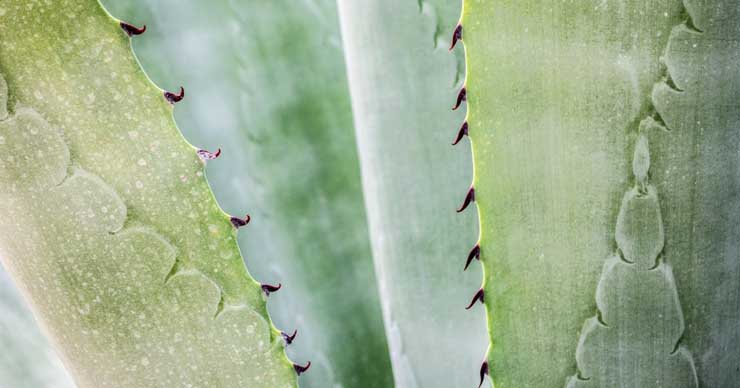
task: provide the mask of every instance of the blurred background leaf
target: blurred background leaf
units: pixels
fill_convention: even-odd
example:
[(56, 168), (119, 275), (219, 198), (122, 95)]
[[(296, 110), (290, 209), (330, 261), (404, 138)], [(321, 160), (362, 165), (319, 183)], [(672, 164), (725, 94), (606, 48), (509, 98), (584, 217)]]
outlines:
[(461, 52), (448, 53), (449, 39), (460, 14), (461, 0), (443, 0), (399, 1), (395, 0), (340, 1), (339, 7), (362, 170), (364, 191), (386, 328), (397, 388), (473, 387), (478, 385), (478, 374), (488, 343), (482, 305), (465, 312), (465, 307), (482, 282), (480, 267), (474, 264), (466, 273), (462, 271), (468, 251), (476, 244), (476, 213), (474, 207), (462, 214), (455, 213), (472, 180), (472, 164), (467, 139), (454, 148), (450, 144), (464, 119), (464, 111), (450, 112), (464, 78)]
[[(296, 362), (313, 361), (312, 371), (299, 377), (301, 387), (392, 387), (394, 379), (399, 388), (473, 386), (488, 343), (481, 307), (467, 313), (463, 308), (480, 284), (481, 274), (476, 265), (463, 274), (463, 262), (477, 235), (474, 211), (459, 215), (454, 212), (472, 178), (470, 154), (464, 141), (457, 149), (449, 145), (464, 115), (448, 111), (463, 80), (462, 56), (449, 54), (445, 48), (461, 8), (458, 0), (340, 2), (349, 62), (366, 201), (364, 205), (336, 7), (332, 0), (221, 1), (207, 4), (190, 1), (107, 0), (103, 3), (114, 16), (138, 25), (147, 24), (147, 32), (133, 40), (133, 47), (146, 72), (159, 86), (172, 91), (184, 85), (187, 97), (175, 109), (177, 124), (192, 144), (210, 150), (223, 149), (220, 159), (210, 162), (206, 173), (222, 208), (234, 215), (252, 214), (252, 223), (238, 237), (251, 274), (263, 282), (284, 284), (281, 291), (270, 296), (269, 309), (274, 323), (284, 331), (299, 330), (299, 336), (287, 351)], [(382, 316), (371, 257), (365, 206), (368, 210), (375, 263), (384, 302)], [(391, 375), (390, 356), (396, 376)]]
[(0, 350), (0, 388), (71, 388), (75, 386), (60, 360), (40, 330), (31, 313), (8, 274), (0, 269)]
[(184, 85), (187, 97), (174, 109), (177, 123), (191, 144), (214, 151), (220, 147), (223, 155), (207, 166), (208, 179), (222, 208), (234, 215), (252, 214), (252, 222), (239, 236), (240, 246), (251, 274), (261, 282), (284, 285), (280, 291), (271, 295), (268, 307), (275, 325), (286, 333), (298, 329), (298, 338), (288, 348), (288, 355), (296, 362), (312, 361), (311, 371), (298, 378), (301, 387), (392, 387), (392, 375), (383, 328), (364, 211), (350, 105), (334, 0), (248, 0), (203, 2), (194, 0), (102, 1), (113, 15), (136, 25), (147, 24), (147, 32), (133, 40), (133, 47), (144, 69), (157, 84), (170, 91)]

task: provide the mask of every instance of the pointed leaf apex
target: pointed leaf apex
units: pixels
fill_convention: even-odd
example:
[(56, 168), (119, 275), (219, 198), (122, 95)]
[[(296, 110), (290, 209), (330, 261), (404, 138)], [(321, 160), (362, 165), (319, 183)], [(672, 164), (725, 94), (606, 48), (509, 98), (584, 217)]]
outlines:
[(310, 360), (305, 366), (302, 366), (297, 364), (293, 364), (294, 369), (296, 372), (298, 376), (305, 372), (310, 368), (311, 364)]
[(230, 219), (231, 224), (237, 229), (239, 229), (242, 227), (246, 226), (251, 220), (250, 214), (246, 214), (244, 218), (232, 217)]
[(282, 285), (280, 282), (277, 286), (276, 286), (264, 283), (262, 285), (261, 283), (261, 288), (265, 295), (269, 297), (270, 293), (275, 292), (281, 289)]
[(180, 101), (184, 98), (185, 94), (184, 88), (181, 86), (178, 94), (173, 93), (166, 90), (163, 94), (165, 98), (170, 104), (174, 104)]
[(120, 26), (126, 34), (130, 37), (143, 34), (146, 30), (146, 25), (144, 25), (140, 28), (137, 27), (131, 24), (124, 22), (120, 22)]
[(290, 335), (286, 334), (288, 333), (282, 332), (281, 331), (281, 336), (282, 336), (286, 343), (286, 345), (291, 345), (297, 335), (297, 329)]
[(463, 87), (458, 94), (455, 106), (452, 109), (453, 111), (458, 109), (462, 103), (463, 102), (467, 101), (466, 91), (466, 87)]
[(474, 258), (478, 260), (480, 260), (480, 245), (476, 244), (471, 251), (470, 251), (465, 264), (464, 271), (468, 269), (469, 266)]
[(462, 205), (459, 209), (455, 210), (459, 213), (463, 211), (468, 207), (471, 202), (475, 201), (475, 191), (474, 187), (471, 186), (466, 196)]
[(476, 293), (470, 303), (466, 308), (466, 310), (468, 310), (472, 308), (475, 303), (479, 301), (484, 304), (484, 292), (483, 287), (476, 292)]
[(484, 361), (481, 366), (479, 374), (480, 374), (480, 379), (479, 388), (481, 387), (485, 379), (485, 376), (489, 374), (489, 366), (488, 361)]
[(458, 41), (462, 39), (462, 34), (463, 28), (461, 24), (458, 24), (453, 32), (452, 41), (448, 51), (452, 51), (455, 47)]
[(197, 151), (198, 156), (204, 161), (217, 159), (220, 156), (221, 152), (221, 148), (217, 148), (219, 149), (214, 153), (211, 152), (206, 150), (201, 149)]
[(459, 130), (456, 138), (452, 144), (453, 146), (458, 144), (462, 139), (464, 136), (468, 135), (468, 130), (469, 126), (467, 121), (465, 121)]

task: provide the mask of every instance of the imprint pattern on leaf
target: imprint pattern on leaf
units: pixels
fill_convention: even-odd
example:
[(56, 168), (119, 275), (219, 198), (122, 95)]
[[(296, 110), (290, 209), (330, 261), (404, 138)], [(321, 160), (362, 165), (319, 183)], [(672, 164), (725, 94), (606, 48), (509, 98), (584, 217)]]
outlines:
[[(585, 321), (576, 353), (578, 372), (566, 381), (567, 388), (614, 388), (628, 386), (651, 388), (695, 388), (699, 386), (696, 368), (691, 352), (682, 342), (685, 329), (685, 321), (672, 268), (663, 254), (665, 243), (665, 234), (657, 188), (649, 183), (651, 162), (648, 137), (653, 136), (670, 136), (670, 132), (650, 97), (646, 115), (638, 125), (632, 162), (634, 186), (624, 195), (617, 219), (615, 234), (617, 252), (606, 260), (596, 294), (597, 316)], [(668, 87), (676, 90), (669, 68), (663, 67), (664, 75), (654, 88)], [(689, 15), (681, 26), (694, 25)]]
[[(50, 125), (39, 112), (30, 107), (18, 106), (10, 113), (7, 108), (8, 86), (0, 74), (0, 199), (4, 221), (0, 222), (0, 232), (6, 237), (0, 253), (8, 270), (25, 285), (23, 292), (43, 309), (41, 320), (56, 341), (80, 386), (114, 387), (163, 386), (285, 386), (279, 363), (283, 342), (271, 334), (269, 322), (247, 305), (224, 305), (221, 288), (199, 270), (178, 264), (178, 250), (154, 229), (127, 218), (127, 208), (121, 197), (99, 177), (74, 164), (62, 133)], [(93, 365), (83, 370), (74, 370), (74, 365)]]

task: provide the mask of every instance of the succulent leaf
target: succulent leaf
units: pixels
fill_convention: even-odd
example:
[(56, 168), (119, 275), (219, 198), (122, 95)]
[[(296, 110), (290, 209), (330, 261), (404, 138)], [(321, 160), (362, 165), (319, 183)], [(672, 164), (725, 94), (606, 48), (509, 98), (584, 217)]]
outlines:
[[(550, 3), (533, 0), (464, 0), (458, 24), (458, 1), (234, 1), (154, 0), (106, 1), (126, 22), (111, 19), (95, 0), (11, 0), (0, 5), (0, 259), (20, 286), (80, 387), (296, 387), (446, 387), (483, 386), (490, 379), (495, 388), (737, 388), (740, 359), (740, 158), (740, 70), (740, 4), (731, 0), (592, 0)], [(165, 91), (153, 87), (128, 49), (131, 37), (144, 66)], [(186, 144), (171, 118), (173, 106), (187, 137), (204, 149)], [(220, 210), (204, 178), (205, 162), (217, 197), (232, 216)], [(250, 277), (236, 243), (238, 229), (241, 246), (259, 283)], [(0, 368), (0, 385), (17, 377)], [(473, 208), (478, 210), (480, 235), (476, 240)], [(489, 338), (485, 336), (481, 306), (486, 308)], [(287, 346), (299, 362), (288, 362), (283, 348)], [(466, 60), (449, 52), (464, 45)], [(472, 144), (472, 162), (459, 144)], [(348, 87), (356, 126), (353, 138)], [(279, 328), (267, 315), (266, 297)], [(337, 9), (343, 37), (338, 38)]]
[(80, 387), (262, 386), (294, 387), (297, 375), (283, 353), (283, 341), (268, 319), (259, 284), (249, 277), (235, 242), (235, 230), (215, 201), (203, 175), (203, 165), (194, 148), (186, 143), (173, 123), (171, 106), (141, 71), (130, 50), (128, 34), (93, 0), (62, 0), (55, 2), (18, 1), (3, 2), (0, 20), (0, 73), (7, 82), (0, 99), (5, 107), (0, 124), (0, 212), (0, 257), (23, 291)]
[(362, 171), (365, 198), (386, 328), (397, 387), (474, 387), (478, 385), (478, 373), (487, 348), (482, 309), (463, 310), (480, 285), (480, 266), (472, 265), (467, 272), (461, 271), (471, 248), (476, 243), (475, 212), (456, 214), (455, 209), (462, 201), (471, 179), (470, 155), (462, 143), (453, 148), (449, 142), (464, 120), (464, 104), (455, 112), (449, 111), (463, 83), (459, 78), (462, 60), (448, 52), (460, 5), (458, 1), (422, 0), (418, 5), (408, 1), (376, 0), (372, 1), (338, 1)]
[(32, 317), (31, 313), (6, 272), (0, 270), (0, 337), (0, 345), (3, 350), (0, 354), (0, 386), (18, 388), (37, 388), (41, 387), (56, 388), (74, 388), (74, 383), (58, 357)]
[[(207, 149), (223, 149), (218, 160), (207, 164), (207, 177), (220, 204), (230, 213), (241, 216), (248, 211), (252, 217), (246, 231), (238, 236), (250, 272), (265, 285), (283, 286), (275, 294), (268, 288), (270, 315), (282, 331), (301, 333), (287, 350), (292, 359), (304, 366), (310, 359), (311, 369), (299, 377), (300, 387), (355, 386), (386, 388), (392, 385), (392, 374), (381, 316), (360, 184), (360, 176), (335, 1), (250, 0), (228, 1), (139, 0), (115, 1), (103, 2), (115, 16), (150, 26), (145, 35), (134, 41), (134, 49), (145, 70), (158, 83), (173, 88), (185, 83), (188, 96), (175, 107), (176, 118), (188, 140)], [(187, 30), (172, 33), (185, 25)]]
[(496, 388), (535, 387), (733, 387), (738, 380), (740, 331), (729, 322), (737, 322), (740, 281), (738, 254), (740, 190), (737, 153), (740, 144), (735, 99), (740, 78), (733, 64), (740, 54), (737, 49), (739, 5), (731, 1), (591, 1), (550, 4), (527, 0), (487, 2), (465, 0), (462, 21), (467, 62), (466, 94), (470, 136), (474, 151), (476, 200), (481, 219), (481, 259), (486, 269), (485, 291), (492, 345), (488, 362)]

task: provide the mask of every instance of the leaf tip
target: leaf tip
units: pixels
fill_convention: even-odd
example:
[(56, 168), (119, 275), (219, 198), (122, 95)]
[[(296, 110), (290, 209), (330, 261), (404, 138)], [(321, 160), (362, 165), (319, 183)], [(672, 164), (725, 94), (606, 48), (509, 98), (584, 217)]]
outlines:
[(448, 51), (452, 51), (455, 47), (458, 41), (463, 39), (462, 38), (462, 33), (463, 29), (462, 24), (458, 24), (455, 29), (453, 33), (451, 44)]
[(281, 282), (280, 284), (279, 282), (277, 286), (264, 283), (262, 285), (261, 283), (261, 288), (265, 295), (269, 297), (270, 294), (277, 291), (281, 289), (282, 285)]
[(217, 148), (219, 149), (214, 153), (211, 152), (206, 150), (200, 149), (197, 152), (198, 156), (204, 161), (217, 159), (220, 156), (221, 152), (221, 148)]
[(164, 97), (170, 104), (174, 104), (180, 101), (184, 98), (185, 94), (184, 88), (181, 86), (178, 94), (176, 94), (172, 92), (166, 91), (163, 93)]
[(307, 371), (310, 367), (311, 366), (311, 362), (309, 360), (308, 363), (304, 366), (302, 366), (298, 364), (293, 364), (294, 369), (297, 375), (299, 376), (303, 373)]
[(476, 244), (469, 253), (466, 262), (464, 269), (464, 271), (466, 271), (474, 258), (477, 260), (480, 260), (480, 244)]
[(126, 34), (130, 37), (143, 34), (146, 30), (146, 25), (144, 25), (140, 28), (137, 27), (131, 24), (121, 21), (120, 26)]
[(455, 105), (452, 109), (453, 111), (458, 109), (461, 105), (463, 101), (464, 102), (467, 101), (466, 88), (467, 87), (462, 87), (462, 88), (458, 94)]
[(297, 330), (296, 328), (292, 334), (290, 334), (290, 335), (284, 332), (281, 332), (281, 336), (282, 336), (286, 343), (286, 345), (291, 345), (297, 335)]
[(232, 216), (230, 219), (231, 224), (235, 227), (233, 228), (239, 229), (242, 227), (246, 226), (251, 220), (251, 216), (247, 213), (244, 218), (241, 218)]
[(479, 373), (480, 377), (480, 382), (478, 388), (480, 388), (485, 380), (485, 376), (489, 374), (489, 366), (488, 361), (484, 361), (481, 366)]
[(465, 309), (467, 310), (471, 309), (476, 302), (480, 301), (480, 303), (484, 303), (484, 292), (483, 288), (480, 288), (476, 293), (470, 303)]
[(471, 186), (465, 198), (463, 203), (460, 208), (456, 210), (459, 213), (465, 210), (470, 204), (470, 203), (475, 201), (475, 191), (474, 187)]
[(453, 146), (458, 144), (462, 139), (464, 136), (468, 135), (469, 125), (467, 121), (465, 121), (460, 128), (454, 141), (452, 144)]

